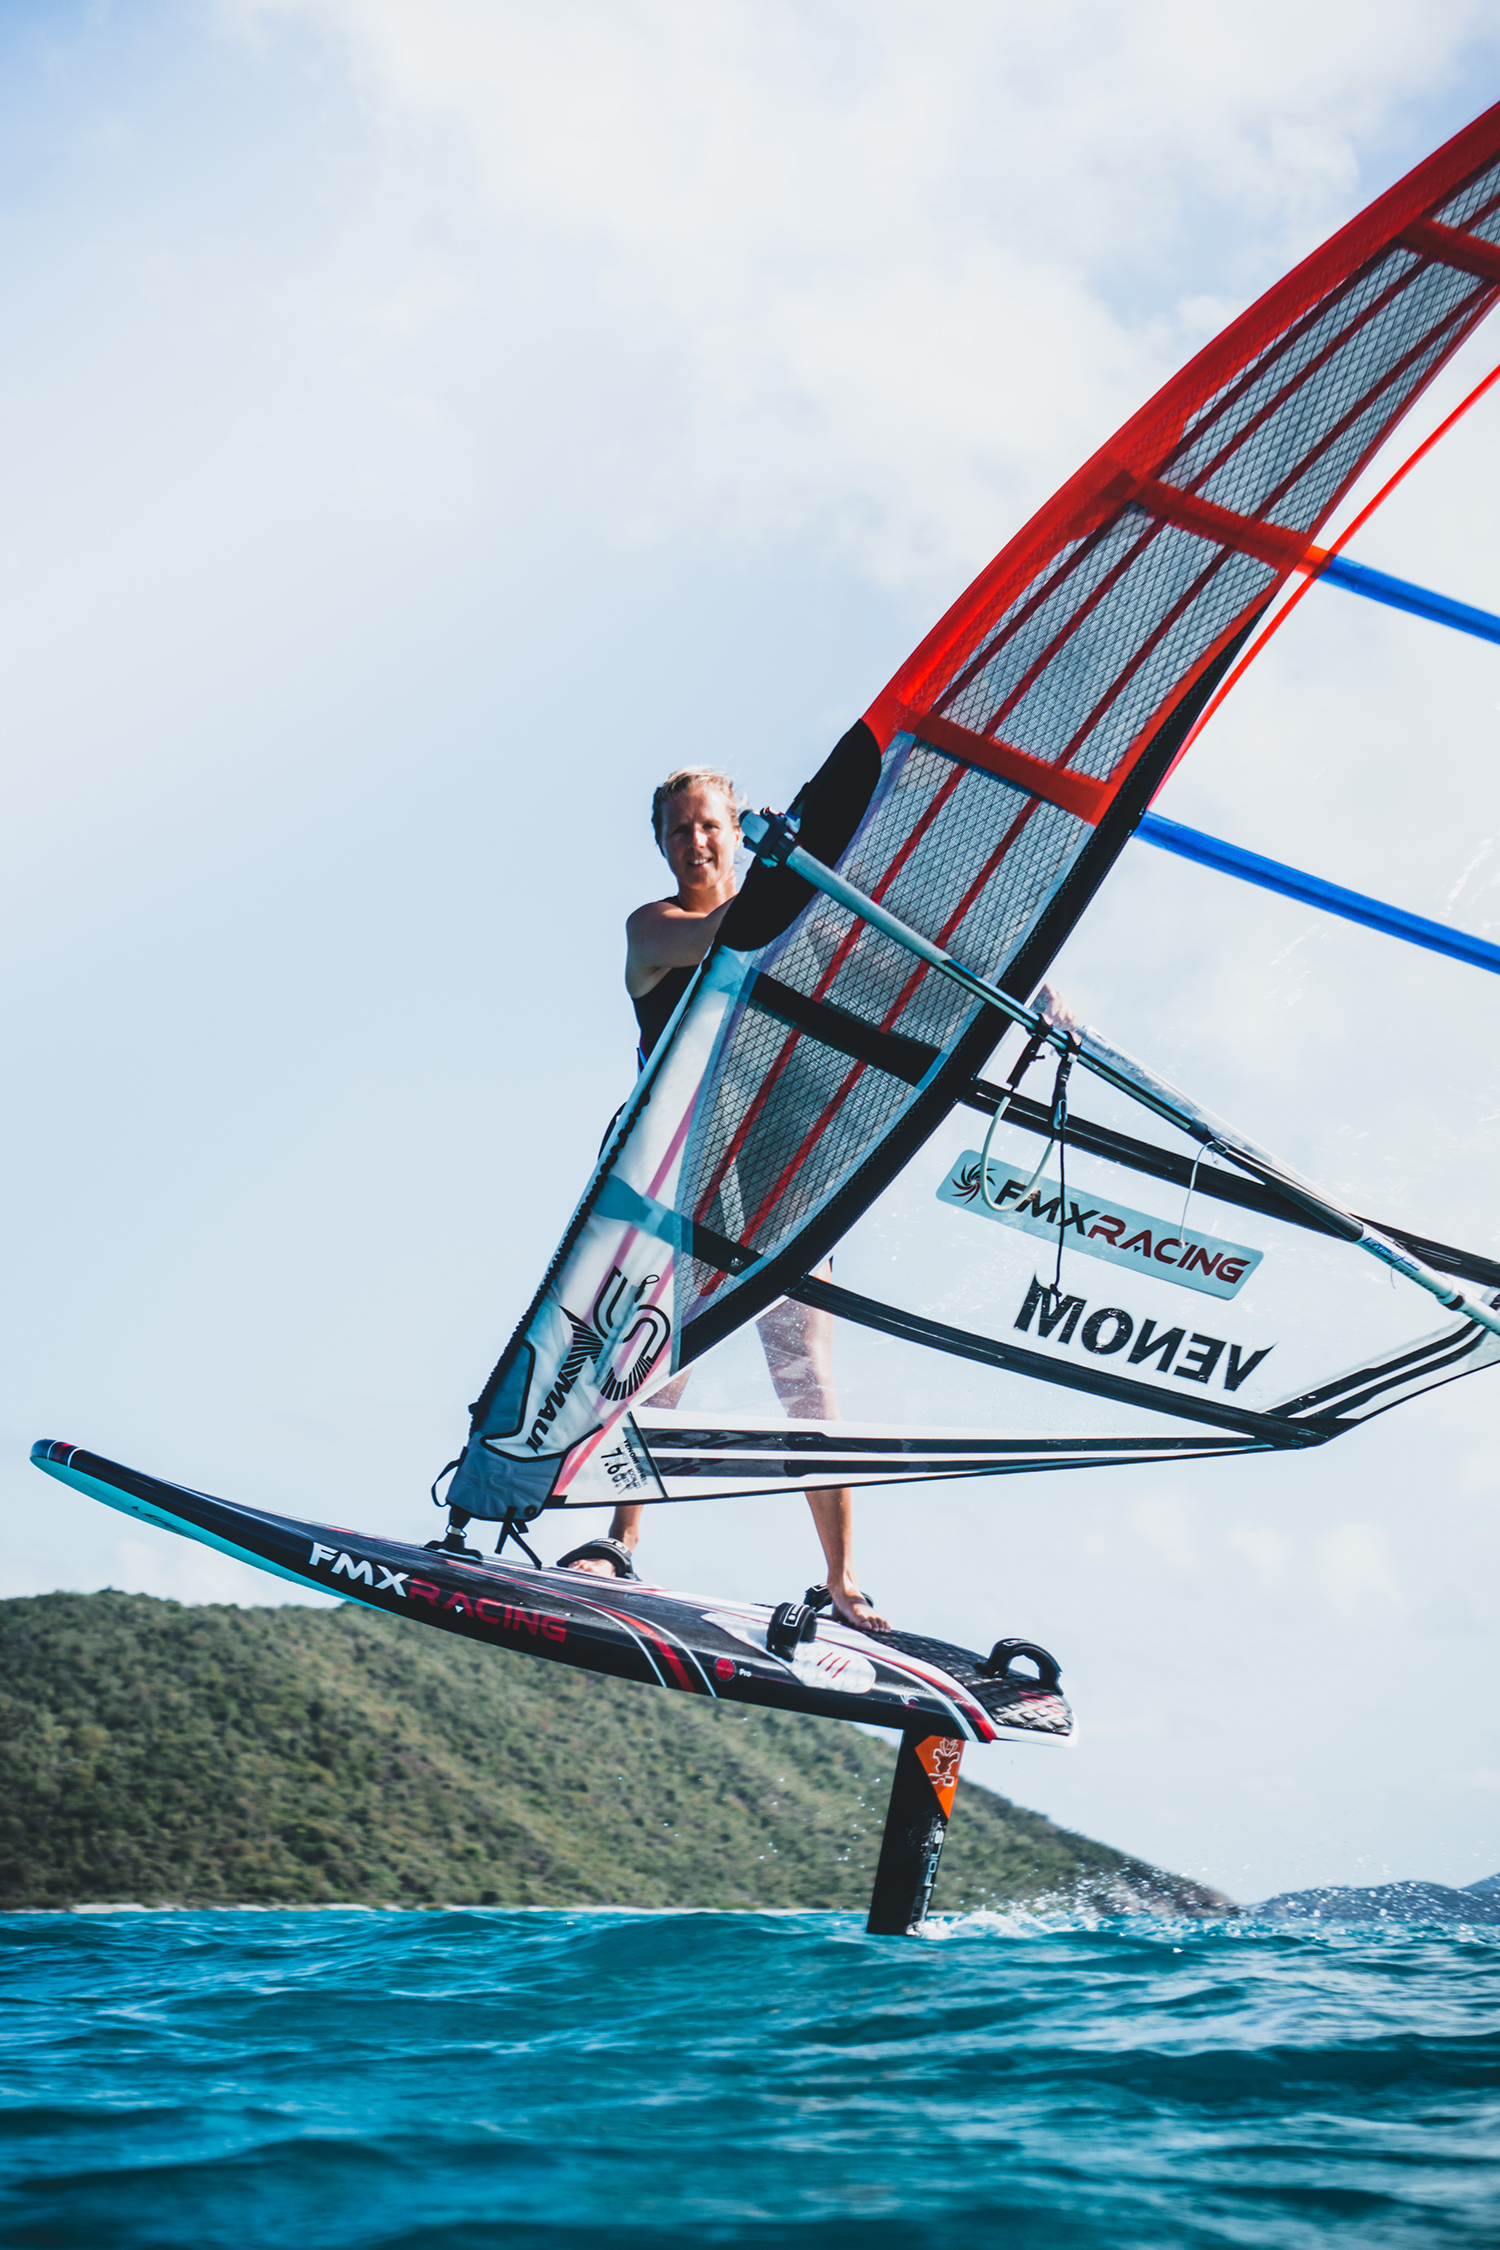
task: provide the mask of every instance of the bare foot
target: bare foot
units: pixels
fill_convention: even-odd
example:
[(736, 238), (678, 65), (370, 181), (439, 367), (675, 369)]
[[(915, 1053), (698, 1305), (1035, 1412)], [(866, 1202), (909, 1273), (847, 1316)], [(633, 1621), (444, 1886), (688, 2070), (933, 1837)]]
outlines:
[(612, 1563), (602, 1557), (589, 1557), (580, 1559), (566, 1566), (573, 1571), (612, 1578), (618, 1575)]
[(834, 1616), (841, 1622), (867, 1632), (882, 1633), (891, 1630), (889, 1621), (872, 1607), (858, 1590), (852, 1587), (838, 1590), (830, 1589)]

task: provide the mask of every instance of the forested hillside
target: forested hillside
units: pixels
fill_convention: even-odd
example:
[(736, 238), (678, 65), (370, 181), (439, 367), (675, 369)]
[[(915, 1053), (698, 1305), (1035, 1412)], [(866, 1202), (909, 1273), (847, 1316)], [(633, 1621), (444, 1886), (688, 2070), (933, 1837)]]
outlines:
[[(491, 1652), (361, 1609), (195, 1607), (109, 1592), (0, 1602), (0, 1908), (92, 1902), (317, 1904), (321, 1902), (861, 1908), (868, 1899), (895, 1748), (840, 1723), (710, 1703)], [(1062, 1896), (1203, 1913), (1224, 1902), (972, 1786), (961, 1787), (934, 1903), (945, 1910)]]

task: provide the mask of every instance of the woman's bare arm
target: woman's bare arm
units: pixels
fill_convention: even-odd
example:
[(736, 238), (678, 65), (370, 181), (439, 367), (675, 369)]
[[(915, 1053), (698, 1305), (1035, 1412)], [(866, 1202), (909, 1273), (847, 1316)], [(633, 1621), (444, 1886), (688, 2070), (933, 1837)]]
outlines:
[(672, 968), (696, 966), (707, 955), (731, 899), (704, 913), (688, 912), (671, 900), (653, 901), (630, 914), (626, 926), (628, 943), (625, 982), (630, 998), (644, 997)]

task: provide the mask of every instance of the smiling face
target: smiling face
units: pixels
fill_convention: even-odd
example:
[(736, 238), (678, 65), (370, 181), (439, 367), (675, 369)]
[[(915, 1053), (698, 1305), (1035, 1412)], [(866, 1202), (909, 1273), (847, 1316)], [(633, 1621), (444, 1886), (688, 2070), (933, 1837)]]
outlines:
[(683, 899), (733, 886), (734, 852), (741, 838), (733, 803), (719, 786), (709, 783), (692, 783), (669, 796), (664, 813), (662, 848)]

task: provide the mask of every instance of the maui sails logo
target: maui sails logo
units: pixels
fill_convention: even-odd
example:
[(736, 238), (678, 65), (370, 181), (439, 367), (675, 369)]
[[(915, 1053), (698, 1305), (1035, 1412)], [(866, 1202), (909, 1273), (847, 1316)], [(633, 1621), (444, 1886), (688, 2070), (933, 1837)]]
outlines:
[(966, 1150), (937, 1191), (938, 1199), (1055, 1243), (1060, 1237), (1064, 1246), (1220, 1298), (1232, 1298), (1263, 1259), (1263, 1252), (1193, 1230), (1183, 1233), (1155, 1215), (1065, 1191), (1061, 1183), (1043, 1178), (1028, 1192), (1026, 1180), (1008, 1177), (1003, 1166), (989, 1165), (989, 1188), (1002, 1209), (992, 1210), (980, 1194), (980, 1154)]
[(613, 1265), (594, 1302), (590, 1319), (585, 1321), (561, 1306), (574, 1335), (525, 1441), (532, 1452), (540, 1453), (559, 1414), (589, 1363), (594, 1363), (594, 1385), (599, 1397), (615, 1404), (633, 1395), (647, 1380), (671, 1338), (671, 1320), (660, 1306), (639, 1303), (644, 1291), (661, 1278), (653, 1272), (633, 1288), (619, 1268)]

